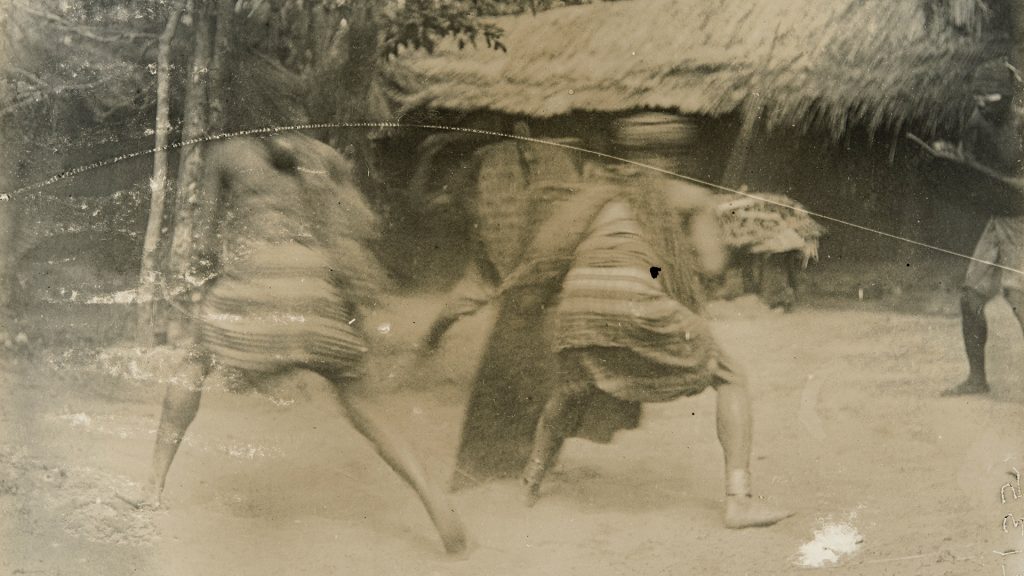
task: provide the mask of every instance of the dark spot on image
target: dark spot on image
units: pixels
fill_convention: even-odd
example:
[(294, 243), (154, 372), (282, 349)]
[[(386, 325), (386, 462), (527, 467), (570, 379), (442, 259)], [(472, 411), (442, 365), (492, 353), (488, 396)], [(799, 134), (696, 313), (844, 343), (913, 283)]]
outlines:
[(650, 273), (652, 277), (656, 279), (661, 271), (661, 268), (656, 266), (652, 266), (651, 268), (650, 266)]

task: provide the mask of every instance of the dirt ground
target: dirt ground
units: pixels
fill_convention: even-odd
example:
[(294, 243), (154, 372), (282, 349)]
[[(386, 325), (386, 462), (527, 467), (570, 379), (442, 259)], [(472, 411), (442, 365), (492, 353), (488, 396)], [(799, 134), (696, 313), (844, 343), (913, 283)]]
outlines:
[[(157, 575), (238, 574), (448, 575), (793, 574), (817, 572), (850, 575), (1015, 575), (1024, 571), (1024, 539), (1013, 521), (1024, 516), (1024, 500), (1004, 486), (1024, 464), (1024, 342), (1004, 301), (990, 305), (993, 396), (946, 400), (937, 394), (965, 374), (957, 316), (946, 313), (906, 314), (855, 301), (841, 307), (804, 305), (791, 314), (773, 312), (746, 298), (712, 307), (719, 338), (752, 374), (755, 420), (754, 492), (798, 515), (773, 528), (732, 531), (722, 528), (723, 460), (715, 437), (714, 393), (647, 408), (643, 425), (607, 446), (572, 440), (535, 509), (521, 507), (516, 482), (493, 483), (452, 496), (472, 534), (473, 548), (465, 558), (448, 559), (414, 496), (342, 419), (320, 382), (294, 377), (262, 392), (234, 393), (226, 382), (212, 384), (169, 477), (164, 511), (138, 513), (113, 496), (146, 478), (164, 382), (176, 376), (171, 353), (143, 356), (132, 349), (35, 348), (5, 357), (0, 402), (0, 574), (118, 574)], [(457, 326), (437, 357), (419, 361), (410, 349), (442, 301), (437, 296), (400, 299), (370, 320), (378, 346), (366, 398), (408, 438), (436, 481), (444, 482), (451, 469), (469, 383), (493, 315), (487, 310)], [(850, 525), (859, 533), (857, 550), (821, 568), (803, 567), (798, 550), (828, 524)]]

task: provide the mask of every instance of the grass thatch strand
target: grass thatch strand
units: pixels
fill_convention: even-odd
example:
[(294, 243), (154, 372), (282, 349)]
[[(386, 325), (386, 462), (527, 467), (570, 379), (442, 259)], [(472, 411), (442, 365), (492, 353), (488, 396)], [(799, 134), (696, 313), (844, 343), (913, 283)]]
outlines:
[(866, 122), (872, 130), (913, 120), (929, 127), (959, 121), (971, 71), (980, 61), (1009, 51), (1008, 39), (987, 24), (987, 12), (977, 0), (700, 0), (634, 0), (562, 8), (534, 15), (499, 19), (509, 52), (478, 49), (459, 50), (454, 44), (441, 44), (434, 53), (406, 52), (383, 70), (387, 92), (401, 111), (422, 107), (492, 111), (548, 118), (574, 111), (616, 111), (647, 108), (718, 116), (737, 110), (749, 96), (756, 93), (765, 101), (769, 125), (805, 124), (812, 116), (838, 136), (853, 122)]

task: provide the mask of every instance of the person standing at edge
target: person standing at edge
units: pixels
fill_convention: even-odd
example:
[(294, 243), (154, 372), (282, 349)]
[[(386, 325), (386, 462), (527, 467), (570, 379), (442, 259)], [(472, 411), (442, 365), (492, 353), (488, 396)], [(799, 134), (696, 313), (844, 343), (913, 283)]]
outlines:
[[(988, 331), (984, 310), (985, 305), (1002, 292), (1013, 309), (1018, 320), (1024, 330), (1024, 273), (1007, 271), (988, 262), (1014, 270), (1024, 270), (1024, 216), (993, 215), (977, 244), (963, 284), (961, 296), (962, 330), (970, 372), (965, 381), (943, 392), (942, 396), (957, 396), (988, 393), (990, 389), (986, 376), (985, 353)], [(959, 152), (965, 157), (1005, 177), (1020, 177), (1024, 169), (1024, 157), (1019, 122), (1014, 112), (1013, 97), (1017, 77), (1014, 69), (1004, 60), (985, 62), (976, 70), (973, 82), (975, 109), (963, 133)]]

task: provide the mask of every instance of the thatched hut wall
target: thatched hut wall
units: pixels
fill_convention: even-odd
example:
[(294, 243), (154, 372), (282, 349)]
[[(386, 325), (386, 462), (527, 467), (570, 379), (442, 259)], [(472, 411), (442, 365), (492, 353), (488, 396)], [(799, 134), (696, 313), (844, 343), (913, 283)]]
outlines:
[[(821, 241), (821, 257), (828, 262), (884, 260), (915, 266), (932, 253), (916, 245), (839, 222), (843, 221), (963, 253), (970, 253), (987, 216), (966, 211), (948, 203), (926, 183), (915, 147), (897, 131), (870, 134), (867, 127), (853, 127), (837, 142), (828, 131), (787, 128), (756, 132), (735, 185), (745, 184), (751, 192), (784, 193), (813, 211), (838, 220), (823, 220), (829, 234)], [(429, 258), (403, 258), (413, 276), (422, 278), (442, 268), (450, 279), (468, 262), (469, 251), (465, 249), (473, 234), (473, 216), (464, 208), (478, 192), (478, 166), (472, 162), (478, 149), (503, 140), (495, 138), (453, 146), (435, 156), (425, 188), (414, 193), (421, 199), (409, 198), (410, 205), (425, 204), (438, 195), (452, 194), (459, 197), (441, 212), (421, 215), (420, 228), (402, 230), (398, 237), (435, 238), (429, 242), (418, 242), (420, 251), (429, 246)], [(616, 114), (580, 112), (557, 117), (536, 119), (491, 114), (487, 126), (511, 135), (526, 126), (531, 137), (585, 148), (601, 154), (618, 154), (608, 132)], [(721, 183), (741, 122), (735, 114), (716, 118), (699, 117), (701, 145), (689, 149), (694, 156), (680, 173), (708, 182)], [(574, 151), (579, 160), (603, 161), (607, 158)], [(416, 166), (414, 153), (392, 161)], [(536, 146), (538, 153), (562, 154), (565, 150)], [(418, 146), (406, 138), (402, 146), (413, 152)], [(418, 143), (427, 136), (420, 133)]]
[(649, 108), (674, 110), (687, 114), (720, 116), (749, 107), (763, 108), (769, 126), (819, 124), (837, 138), (851, 125), (863, 125), (873, 132), (914, 122), (931, 129), (958, 124), (969, 95), (964, 82), (978, 62), (1011, 51), (1010, 28), (998, 2), (989, 13), (976, 5), (973, 18), (965, 20), (948, 13), (948, 2), (907, 0), (633, 0), (561, 8), (540, 14), (499, 19), (508, 51), (460, 50), (455, 42), (442, 43), (432, 54), (417, 51), (404, 54), (383, 71), (382, 90), (392, 98), (399, 116), (410, 110), (429, 108), (490, 111), (541, 118), (563, 116), (576, 111), (611, 112)]
[[(504, 131), (515, 118), (528, 118), (534, 137), (576, 139), (601, 152), (613, 152), (603, 140), (609, 118), (654, 109), (702, 118), (708, 128), (687, 172), (701, 179), (788, 194), (816, 212), (967, 253), (985, 216), (964, 213), (943, 204), (921, 179), (905, 131), (925, 137), (955, 137), (970, 110), (969, 77), (978, 63), (1013, 50), (1006, 2), (978, 3), (970, 10), (953, 10), (951, 2), (920, 0), (631, 0), (562, 8), (539, 14), (499, 19), (509, 52), (463, 49), (444, 43), (432, 54), (410, 51), (384, 68), (379, 86), (392, 100), (397, 117), (426, 110), (451, 110), (505, 119)], [(893, 239), (832, 222), (822, 253), (830, 258), (913, 257), (918, 249)]]
[(784, 193), (813, 211), (854, 225), (828, 220), (821, 221), (828, 227), (828, 235), (821, 243), (821, 258), (828, 260), (856, 260), (875, 259), (912, 261), (928, 255), (928, 249), (887, 236), (865, 231), (857, 226), (862, 226), (962, 253), (970, 253), (987, 216), (981, 213), (965, 212), (962, 207), (951, 204), (927, 182), (921, 157), (909, 142), (890, 134), (888, 145), (877, 138), (872, 142), (863, 130), (850, 132), (841, 142), (831, 142), (827, 134), (781, 130), (763, 136), (752, 149), (741, 178), (751, 189)]

